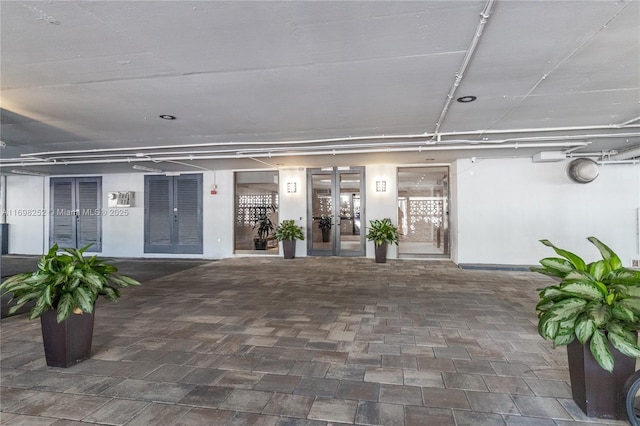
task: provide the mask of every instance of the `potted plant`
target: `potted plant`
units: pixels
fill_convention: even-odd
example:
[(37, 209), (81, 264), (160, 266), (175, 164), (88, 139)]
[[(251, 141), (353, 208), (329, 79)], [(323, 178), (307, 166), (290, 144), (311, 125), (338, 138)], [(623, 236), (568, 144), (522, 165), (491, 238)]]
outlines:
[(610, 248), (593, 236), (587, 239), (599, 249), (602, 259), (588, 264), (575, 254), (557, 247), (547, 240), (540, 240), (543, 244), (552, 248), (560, 256), (541, 259), (542, 267), (533, 267), (532, 270), (554, 277), (560, 281), (539, 290), (540, 300), (536, 307), (539, 334), (544, 338), (552, 340), (554, 345), (568, 345), (567, 350), (573, 399), (588, 416), (618, 419), (625, 419), (623, 387), (626, 380), (635, 370), (636, 358), (640, 358), (640, 349), (638, 345), (637, 332), (640, 327), (640, 272), (623, 267), (620, 259)]
[(392, 243), (398, 245), (398, 228), (392, 224), (391, 219), (387, 218), (377, 220), (371, 220), (368, 233), (366, 235), (367, 240), (374, 242), (375, 250), (375, 263), (386, 263), (387, 246)]
[(94, 306), (99, 295), (115, 302), (120, 296), (119, 287), (141, 285), (138, 281), (130, 277), (117, 274), (117, 268), (96, 256), (84, 257), (84, 253), (91, 245), (79, 249), (65, 248), (60, 251), (57, 243), (37, 261), (37, 271), (14, 275), (0, 284), (1, 294), (12, 293), (17, 304), (11, 308), (10, 313), (15, 312), (30, 301), (35, 301), (35, 306), (30, 310), (29, 319), (40, 318), (47, 366), (68, 367), (86, 359), (90, 356), (94, 317)]
[(270, 234), (274, 231), (275, 227), (270, 217), (271, 211), (275, 211), (275, 207), (272, 205), (260, 209), (257, 215), (257, 219), (252, 229), (257, 229), (257, 235), (254, 239), (255, 250), (266, 250), (268, 238)]
[(292, 220), (284, 220), (275, 228), (274, 236), (278, 241), (282, 241), (283, 250), (285, 259), (293, 259), (295, 256), (295, 252), (296, 240), (304, 240), (304, 236), (302, 231), (302, 227), (295, 224), (295, 220), (291, 219)]
[(322, 215), (318, 220), (318, 226), (321, 231), (322, 235), (322, 242), (329, 242), (330, 238), (330, 233), (332, 226), (332, 221), (330, 216), (326, 216)]

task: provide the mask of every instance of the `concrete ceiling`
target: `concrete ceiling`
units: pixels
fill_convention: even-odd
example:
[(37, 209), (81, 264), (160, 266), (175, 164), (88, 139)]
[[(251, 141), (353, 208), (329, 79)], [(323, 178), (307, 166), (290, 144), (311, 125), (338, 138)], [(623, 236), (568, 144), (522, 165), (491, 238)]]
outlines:
[[(56, 174), (130, 172), (134, 163), (167, 171), (309, 166), (316, 167), (385, 163), (404, 164), (446, 163), (461, 157), (531, 156), (541, 151), (562, 151), (606, 160), (640, 145), (640, 1), (491, 1), (258, 2), (238, 1), (147, 1), (35, 2), (3, 1), (1, 5), (1, 138), (6, 146), (0, 150), (2, 173), (20, 168)], [(476, 96), (474, 102), (456, 102), (462, 96)], [(175, 120), (160, 119), (163, 114), (175, 116)]]

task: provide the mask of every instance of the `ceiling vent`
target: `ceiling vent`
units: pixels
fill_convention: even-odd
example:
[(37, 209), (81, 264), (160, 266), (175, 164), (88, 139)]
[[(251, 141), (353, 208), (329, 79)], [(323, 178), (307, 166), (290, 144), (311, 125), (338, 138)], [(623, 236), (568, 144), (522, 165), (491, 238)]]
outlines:
[(599, 171), (597, 163), (591, 159), (585, 158), (579, 158), (573, 160), (568, 164), (567, 173), (570, 179), (575, 182), (583, 184), (590, 183), (598, 177)]

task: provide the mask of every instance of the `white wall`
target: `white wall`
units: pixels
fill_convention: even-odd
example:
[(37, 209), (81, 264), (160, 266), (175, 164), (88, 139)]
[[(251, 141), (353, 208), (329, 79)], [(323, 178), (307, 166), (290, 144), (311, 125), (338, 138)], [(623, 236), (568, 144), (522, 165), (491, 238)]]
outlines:
[(49, 214), (48, 202), (45, 205), (45, 192), (48, 192), (49, 181), (47, 177), (33, 176), (7, 176), (6, 185), (6, 223), (8, 223), (8, 253), (13, 254), (23, 254), (38, 255), (43, 254), (46, 250)]
[[(374, 165), (366, 167), (365, 172), (366, 184), (365, 221), (362, 225), (362, 232), (367, 233), (370, 221), (376, 219), (390, 218), (393, 224), (397, 225), (398, 214), (397, 189), (397, 167), (394, 165)], [(375, 250), (373, 242), (367, 240), (366, 247), (366, 253), (367, 257), (371, 258), (375, 257)], [(390, 245), (386, 256), (390, 259), (397, 258), (397, 245)], [(376, 192), (376, 181), (386, 181), (387, 192)]]
[[(234, 176), (232, 171), (205, 172), (203, 178), (203, 256), (208, 259), (224, 258), (233, 256), (234, 232)], [(215, 182), (217, 194), (212, 195), (211, 191)]]
[[(102, 207), (103, 211), (102, 222), (102, 256), (119, 257), (143, 257), (144, 237), (144, 175), (140, 173), (128, 173), (124, 174), (111, 174), (102, 176)], [(119, 208), (109, 208), (107, 202), (108, 192), (133, 191), (135, 195), (135, 201), (133, 207)]]
[(449, 205), (448, 210), (449, 214), (448, 219), (450, 256), (454, 262), (459, 263), (458, 242), (458, 211), (460, 210), (458, 207), (458, 168), (459, 162), (453, 162), (449, 169)]
[[(144, 253), (144, 173), (126, 173), (124, 174), (109, 174), (102, 176), (102, 250), (99, 254), (106, 257), (170, 257), (174, 255)], [(7, 222), (9, 226), (9, 254), (42, 254), (49, 246), (49, 179), (35, 176), (7, 176)], [(177, 255), (173, 257), (188, 257), (221, 258), (233, 256), (233, 173), (229, 171), (203, 173), (203, 255)], [(114, 191), (134, 191), (136, 199), (133, 207), (110, 209), (107, 203), (107, 194)], [(214, 181), (217, 185), (217, 195), (210, 194)]]
[(630, 260), (638, 252), (637, 229), (637, 210), (640, 206), (640, 165), (601, 165), (599, 178), (588, 184), (573, 183), (566, 175), (566, 162), (534, 163), (529, 159), (478, 160), (474, 163), (466, 159), (457, 161), (452, 170), (455, 199), (455, 224), (453, 260), (458, 263), (502, 264), (523, 265), (536, 264), (540, 258), (556, 255), (551, 250), (537, 241), (544, 238), (591, 261), (599, 258), (598, 251), (585, 238), (594, 235), (617, 252), (625, 265), (630, 266)]
[[(144, 174), (138, 173), (104, 175), (102, 180), (103, 198), (103, 208), (107, 206), (107, 193), (113, 191), (135, 191), (136, 198), (135, 207), (126, 208), (127, 216), (112, 216), (107, 213), (103, 218), (103, 249), (101, 255), (117, 257), (190, 257), (199, 258), (203, 257), (208, 259), (230, 257), (233, 252), (233, 173), (229, 171), (207, 171), (203, 173), (203, 255), (179, 255), (148, 253), (144, 253)], [(214, 184), (216, 185), (216, 194), (210, 194)]]
[[(478, 160), (474, 163), (465, 159), (451, 164), (450, 213), (451, 257), (457, 263), (528, 265), (537, 263), (540, 258), (554, 255), (551, 250), (541, 245), (537, 240), (545, 238), (592, 261), (598, 258), (598, 252), (585, 238), (592, 235), (599, 238), (619, 254), (625, 265), (631, 266), (631, 258), (640, 258), (638, 211), (640, 207), (640, 165), (609, 165), (600, 167), (600, 175), (594, 182), (583, 185), (571, 182), (566, 175), (566, 162), (548, 163), (534, 163), (529, 159)], [(143, 253), (144, 219), (144, 175), (139, 173), (103, 175), (103, 207), (107, 207), (107, 193), (111, 191), (135, 191), (136, 203), (125, 216), (103, 215), (103, 256), (124, 257), (172, 257), (166, 254), (156, 255)], [(216, 171), (203, 173), (203, 255), (192, 255), (188, 257), (224, 258), (233, 256), (234, 218), (234, 171)], [(363, 230), (366, 234), (369, 220), (389, 217), (397, 225), (397, 169), (395, 165), (370, 165), (365, 169), (366, 187)], [(15, 254), (41, 254), (48, 248), (49, 216), (7, 214), (9, 226), (9, 252)], [(7, 211), (49, 211), (49, 179), (35, 176), (7, 176)], [(307, 211), (306, 172), (302, 167), (280, 170), (280, 219), (294, 219), (306, 230)], [(375, 183), (378, 179), (387, 181), (387, 192), (375, 192)], [(297, 191), (294, 195), (286, 192), (287, 182), (297, 182)], [(306, 243), (296, 246), (296, 256), (306, 256)], [(373, 243), (367, 241), (367, 257), (374, 257)], [(397, 258), (397, 246), (391, 246), (387, 257)], [(217, 194), (209, 194), (215, 181)]]
[[(295, 257), (303, 257), (307, 255), (307, 231), (306, 227), (307, 219), (307, 209), (306, 202), (307, 198), (306, 183), (306, 170), (303, 168), (290, 168), (288, 169), (281, 169), (279, 173), (279, 221), (285, 220), (294, 219), (297, 225), (302, 226), (305, 237), (305, 241), (298, 241), (296, 245)], [(287, 183), (296, 183), (296, 193), (287, 193)], [(283, 254), (282, 244), (280, 242), (280, 253)]]

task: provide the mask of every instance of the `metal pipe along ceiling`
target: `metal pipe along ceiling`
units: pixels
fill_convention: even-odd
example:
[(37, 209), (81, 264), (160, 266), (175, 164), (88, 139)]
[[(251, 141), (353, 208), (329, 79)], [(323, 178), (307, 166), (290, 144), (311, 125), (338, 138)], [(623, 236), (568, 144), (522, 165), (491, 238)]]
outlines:
[(640, 146), (639, 146), (632, 149), (609, 156), (611, 160), (627, 160), (635, 158), (640, 157)]
[[(512, 138), (505, 138), (491, 141), (465, 140), (449, 140), (437, 142), (423, 141), (415, 141), (395, 142), (391, 145), (382, 146), (372, 142), (367, 143), (333, 144), (318, 146), (302, 145), (304, 146), (277, 146), (265, 147), (263, 143), (255, 145), (262, 145), (255, 148), (249, 148), (255, 144), (250, 144), (246, 147), (239, 147), (231, 149), (193, 150), (181, 150), (161, 151), (160, 148), (170, 148), (166, 146), (146, 147), (146, 149), (156, 148), (160, 150), (153, 152), (136, 152), (133, 157), (131, 151), (142, 151), (143, 148), (130, 148), (97, 150), (53, 151), (46, 153), (25, 154), (20, 158), (10, 158), (0, 159), (0, 167), (7, 166), (23, 166), (41, 164), (72, 164), (82, 160), (95, 159), (104, 159), (103, 163), (115, 162), (119, 158), (124, 158), (128, 161), (164, 161), (168, 158), (178, 158), (191, 160), (203, 158), (212, 154), (235, 154), (237, 159), (242, 155), (262, 152), (263, 153), (286, 152), (290, 155), (306, 155), (309, 150), (322, 151), (329, 155), (341, 154), (354, 149), (374, 149), (393, 150), (410, 147), (416, 151), (426, 150), (427, 146), (431, 150), (455, 150), (459, 147), (467, 145), (476, 148), (487, 145), (493, 148), (505, 143), (520, 143), (521, 148), (535, 142), (556, 142), (565, 143), (569, 141), (587, 141), (600, 138), (632, 137), (638, 135), (634, 133), (602, 133), (598, 134), (582, 134), (558, 136), (543, 136)], [(170, 147), (190, 148), (190, 146), (201, 147), (230, 146), (227, 142), (206, 144), (174, 145)], [(569, 152), (583, 146), (575, 145)], [(507, 148), (512, 145), (507, 145), (501, 148)], [(554, 145), (546, 144), (548, 148)]]
[[(162, 160), (163, 156), (175, 155), (198, 156), (205, 154), (216, 154), (231, 153), (244, 154), (252, 152), (267, 152), (286, 151), (303, 155), (305, 150), (336, 150), (360, 148), (380, 148), (380, 144), (337, 144), (317, 146), (303, 146), (294, 148), (290, 146), (280, 147), (268, 147), (204, 150), (197, 150), (157, 152), (136, 153), (135, 157), (151, 161)], [(521, 142), (526, 143), (548, 141), (560, 141), (596, 139), (600, 137), (628, 137), (628, 134), (600, 134), (596, 135), (580, 135), (559, 137), (555, 136), (542, 136), (531, 138), (507, 138), (490, 142), (470, 141), (459, 141), (449, 140), (434, 144), (426, 145), (422, 142), (410, 142), (394, 143), (392, 147), (413, 146), (440, 146), (444, 149), (454, 149), (451, 144), (463, 145), (468, 144), (476, 146), (481, 145), (493, 145), (511, 142)], [(92, 151), (81, 154), (46, 156), (22, 158), (5, 159), (6, 162), (25, 161), (66, 161), (93, 158), (105, 158), (130, 157), (131, 153), (105, 153)]]
[[(509, 134), (532, 133), (567, 132), (606, 130), (626, 128), (640, 128), (640, 124), (634, 125), (611, 124), (607, 125), (561, 127), (511, 129), (491, 130), (458, 131), (444, 132), (438, 134), (432, 133), (380, 135), (310, 139), (281, 141), (248, 141), (214, 142), (191, 144), (160, 145), (113, 148), (69, 150), (48, 151), (22, 154), (22, 159), (27, 160), (31, 157), (38, 157), (54, 155), (59, 158), (62, 154), (83, 154), (117, 152), (136, 152), (136, 155), (146, 155), (142, 151), (155, 150), (182, 149), (227, 146), (243, 146), (285, 145), (295, 149), (294, 145), (301, 145), (336, 142), (371, 141), (385, 140), (422, 139), (421, 144), (437, 144), (441, 142), (477, 144), (492, 143), (501, 143), (510, 139), (481, 141), (477, 140), (466, 140), (442, 141), (442, 138), (449, 137), (469, 136), (485, 134)], [(543, 140), (561, 140), (571, 137), (586, 139), (602, 137), (640, 137), (640, 133), (631, 133), (621, 134), (609, 133), (607, 134), (584, 134), (568, 136), (534, 136), (525, 139), (530, 141)], [(434, 136), (438, 136), (438, 141), (431, 140)], [(6, 161), (15, 159), (3, 159)], [(4, 161), (0, 157), (0, 162)]]
[(440, 128), (445, 119), (454, 96), (468, 66), (476, 50), (479, 41), (492, 10), (494, 0), (489, 0), (481, 14), (481, 18), (476, 30), (475, 34), (467, 51), (460, 68), (456, 75), (454, 82), (449, 92), (445, 101), (445, 104), (437, 121), (434, 132), (434, 138), (438, 133)]
[(184, 155), (170, 156), (154, 159), (147, 157), (110, 158), (54, 161), (44, 160), (26, 163), (20, 162), (2, 164), (2, 167), (57, 165), (99, 164), (120, 163), (130, 163), (154, 161), (159, 162), (170, 161), (234, 159), (251, 158), (261, 158), (282, 157), (295, 155), (308, 156), (356, 154), (403, 152), (420, 152), (446, 150), (466, 150), (499, 149), (539, 148), (560, 147), (569, 148), (589, 145), (589, 142), (574, 141), (576, 142), (529, 143), (487, 144), (472, 145), (438, 146), (431, 145), (375, 147), (354, 149), (350, 148), (340, 149), (321, 149), (314, 151), (293, 151), (289, 150), (277, 151), (250, 151), (221, 154), (195, 155)]

